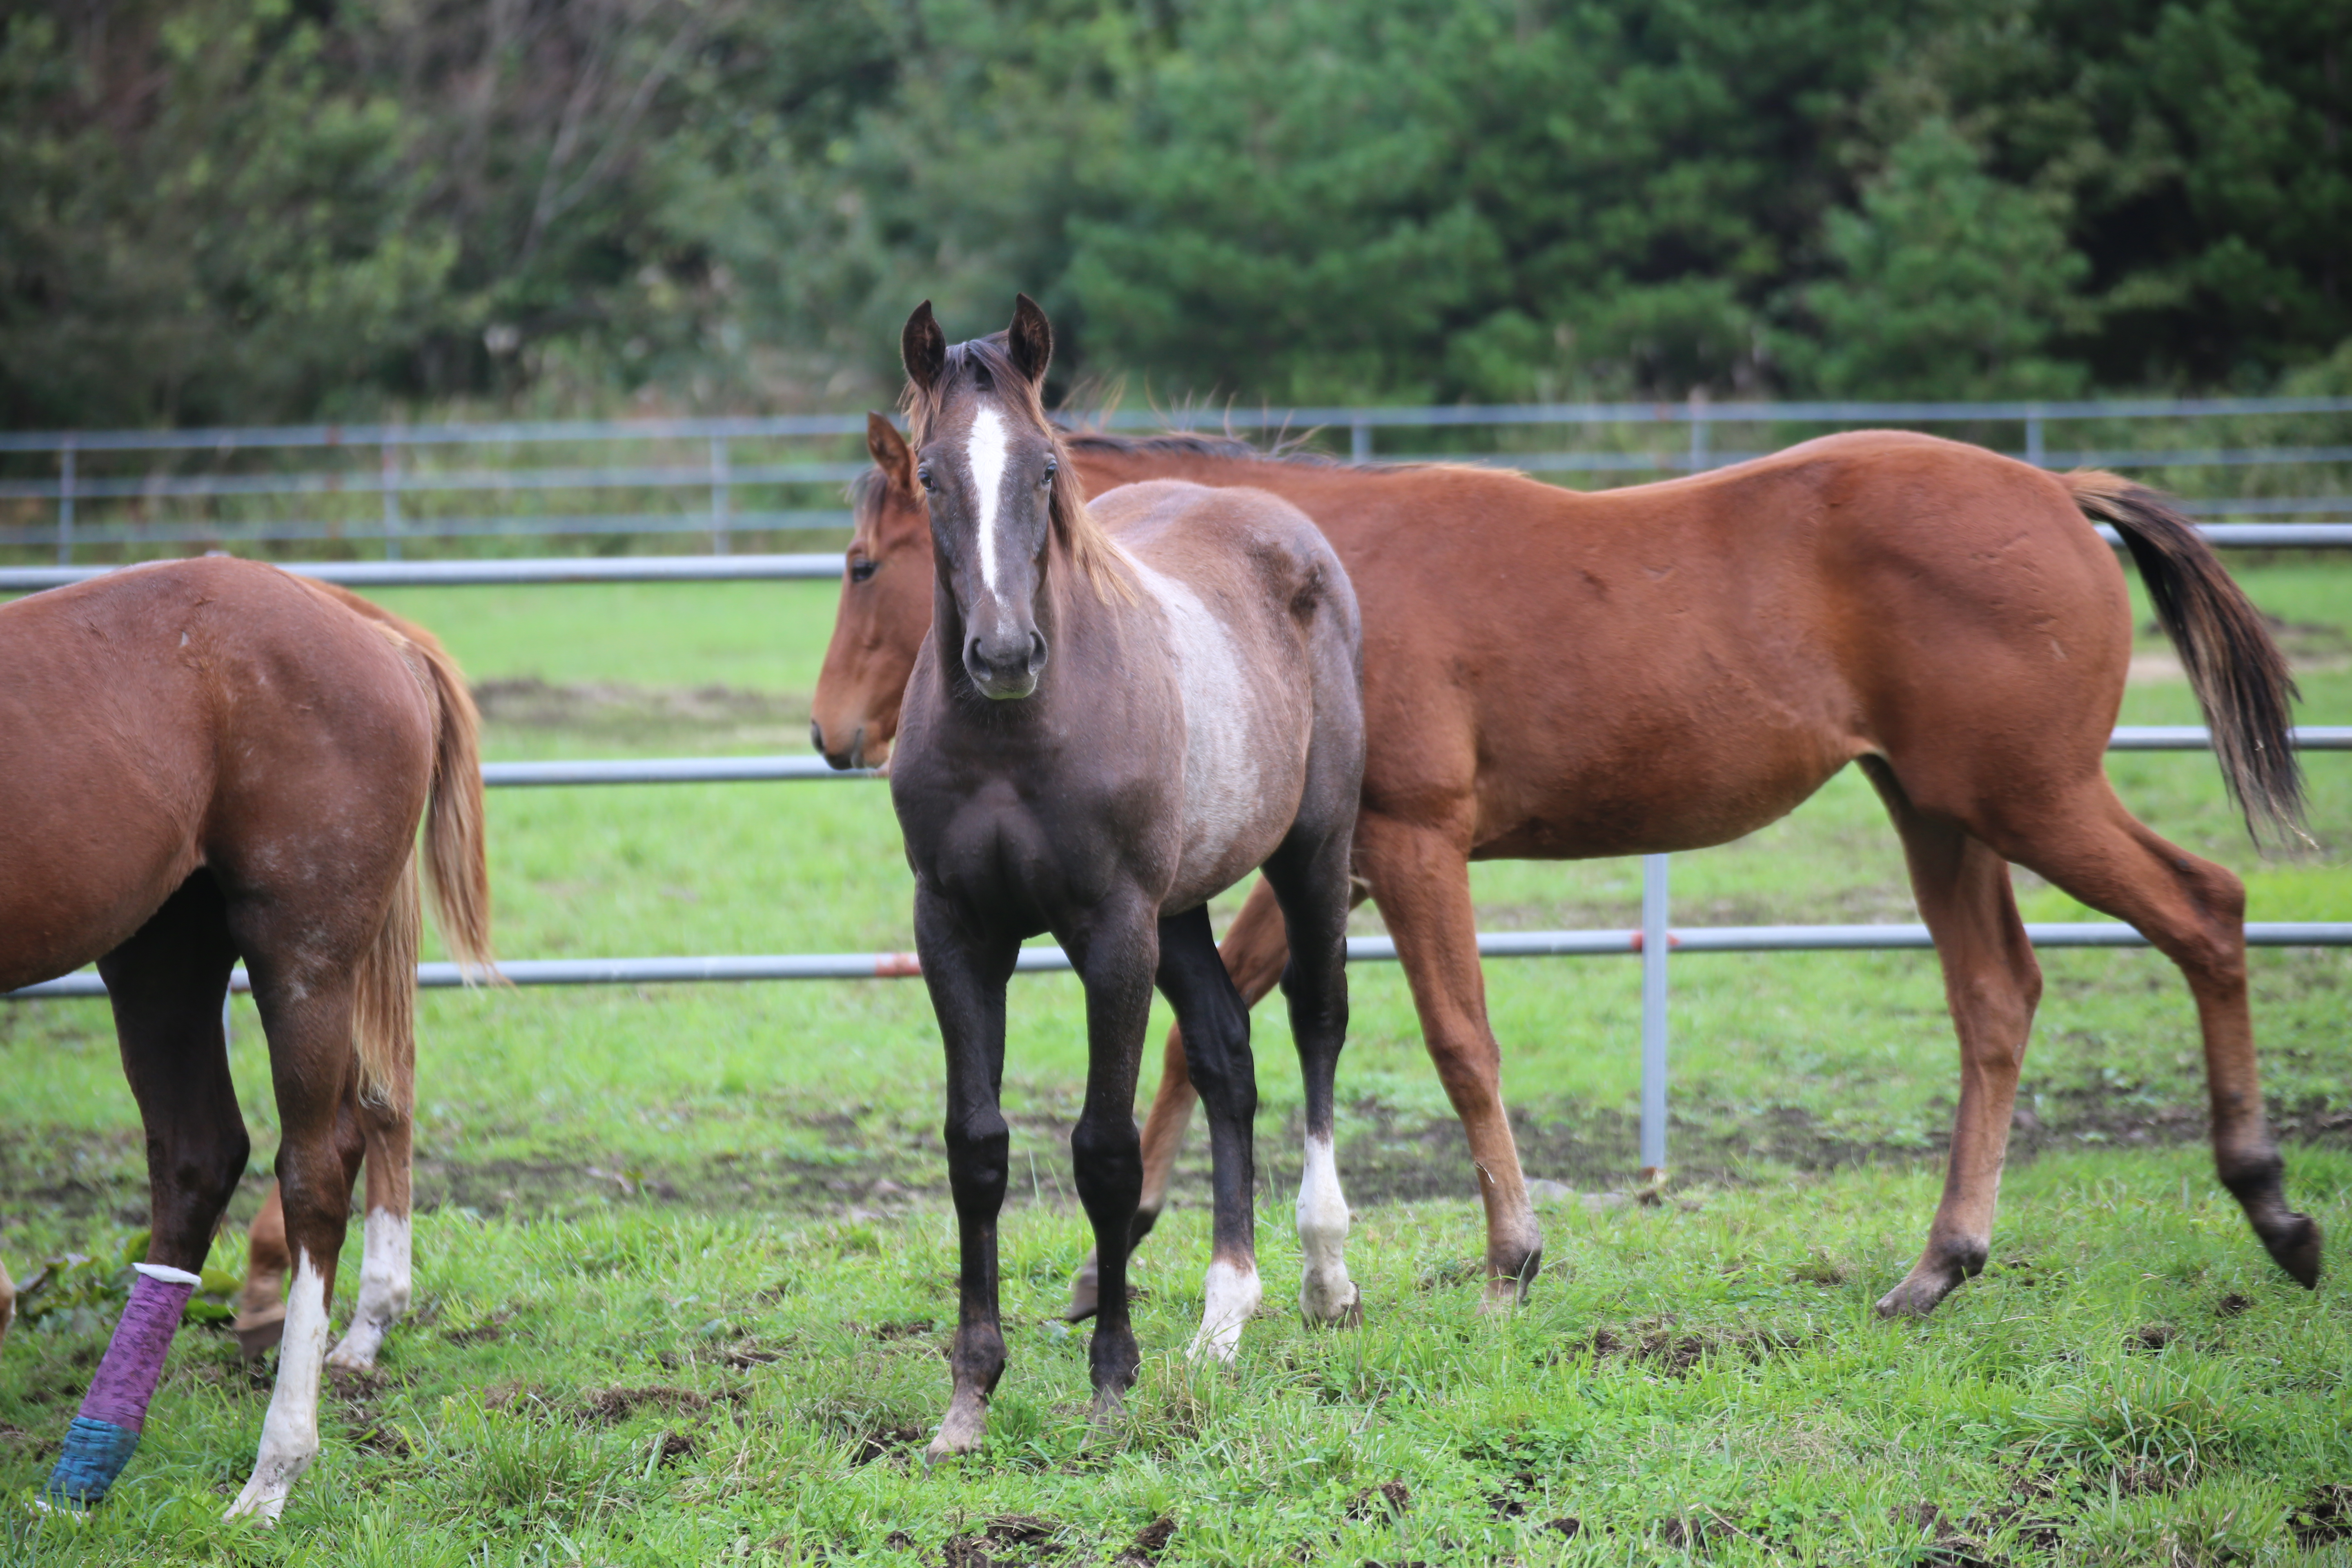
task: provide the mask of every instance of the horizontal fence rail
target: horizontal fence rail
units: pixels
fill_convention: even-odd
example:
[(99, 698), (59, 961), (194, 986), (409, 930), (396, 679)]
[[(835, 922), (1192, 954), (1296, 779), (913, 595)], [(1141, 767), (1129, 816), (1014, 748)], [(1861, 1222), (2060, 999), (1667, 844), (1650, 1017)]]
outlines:
[[(193, 430), (0, 433), (0, 547), (53, 549), (67, 564), (77, 549), (339, 540), (379, 545), (391, 559), (417, 541), (517, 537), (708, 534), (714, 553), (727, 552), (732, 534), (841, 528), (849, 517), (839, 506), (775, 505), (778, 493), (839, 485), (867, 467), (841, 458), (866, 416), (850, 414), (742, 418), (235, 427)], [(2023, 437), (2010, 454), (2043, 468), (2094, 466), (2147, 471), (2191, 470), (2254, 476), (2219, 488), (2279, 491), (2288, 482), (2312, 492), (2189, 498), (2197, 516), (2352, 516), (2346, 483), (2352, 449), (2336, 430), (2285, 429), (2183, 445), (2177, 426), (2226, 421), (2330, 420), (2352, 414), (2352, 397), (2217, 399), (2109, 399), (2070, 402), (1643, 402), (1383, 407), (1218, 407), (1067, 412), (1074, 424), (1114, 430), (1176, 429), (1283, 437), (1345, 431), (1349, 458), (1370, 463), (1440, 458), (1559, 474), (1675, 474), (1721, 467), (1770, 450), (1717, 444), (1723, 431), (1888, 426), (1997, 426)], [(1675, 430), (1676, 444), (1659, 450), (1378, 451), (1381, 436), (1403, 431), (1509, 430), (1549, 426), (1570, 432)], [(478, 453), (530, 447), (628, 448), (641, 460), (575, 461), (486, 466)], [(2170, 422), (2145, 446), (2115, 444), (2112, 429), (2088, 428), (2066, 449), (2049, 446), (2050, 429), (2149, 421)], [(442, 516), (435, 498), (510, 497), (525, 510)], [(746, 455), (745, 446), (814, 442), (827, 455)], [(649, 505), (563, 504), (601, 492), (656, 500)], [(341, 515), (275, 516), (268, 506), (288, 501)], [(261, 515), (219, 515), (222, 503), (262, 503)], [(36, 508), (34, 518), (8, 519), (11, 500)], [(288, 458), (340, 466), (275, 468)], [(2300, 468), (2311, 476), (2282, 482), (2280, 471)]]
[[(353, 588), (737, 581), (835, 581), (842, 576), (845, 558), (839, 553), (808, 552), (735, 555), (554, 556), (467, 560), (408, 560), (276, 563), (289, 572)], [(2252, 524), (2199, 524), (2199, 532), (2216, 548), (2286, 549), (2352, 549), (2352, 523)], [(0, 566), (0, 592), (33, 592), (90, 580), (126, 566)], [(2100, 524), (2096, 531), (2110, 546), (2121, 546), (2114, 529)]]
[[(906, 978), (920, 975), (919, 961), (912, 952), (857, 953), (502, 961), (498, 973), (515, 987)], [(1932, 950), (1933, 939), (1924, 924), (1669, 928), (1668, 942), (1675, 953)], [(1480, 932), (1476, 945), (1482, 958), (1640, 955), (1645, 947), (1640, 929)], [(2029, 922), (2024, 929), (2039, 948), (2141, 948), (2150, 944), (2128, 925), (2107, 922)], [(2352, 947), (2352, 922), (2249, 922), (2244, 929), (2250, 948)], [(81, 972), (5, 994), (10, 999), (89, 998), (108, 994), (98, 973)], [(1067, 973), (1072, 963), (1058, 946), (1022, 948), (1014, 967), (1021, 973)], [(1385, 935), (1349, 938), (1348, 956), (1350, 963), (1396, 962), (1396, 944)], [(446, 990), (472, 984), (455, 963), (419, 963), (419, 986)], [(249, 980), (241, 966), (232, 973), (231, 991), (249, 994)]]

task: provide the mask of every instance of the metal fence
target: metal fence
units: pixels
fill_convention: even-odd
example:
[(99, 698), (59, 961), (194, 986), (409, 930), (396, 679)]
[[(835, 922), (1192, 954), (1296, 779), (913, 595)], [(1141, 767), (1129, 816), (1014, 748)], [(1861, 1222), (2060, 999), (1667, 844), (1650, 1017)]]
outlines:
[[(446, 547), (466, 540), (701, 535), (722, 555), (744, 534), (766, 536), (845, 526), (836, 488), (867, 466), (854, 458), (861, 415), (754, 418), (222, 428), (173, 431), (0, 433), (0, 548), (39, 549), (69, 565), (79, 552), (334, 541), (397, 560), (420, 542)], [(2192, 515), (2352, 521), (2352, 397), (2005, 403), (1648, 403), (1109, 411), (1076, 421), (1115, 430), (1172, 428), (1324, 438), (1365, 463), (1435, 456), (1558, 475), (1644, 476), (1696, 471), (1759, 455), (1802, 435), (1864, 425), (1954, 428), (2042, 467), (2100, 466), (2142, 472), (2183, 495)]]
[[(1483, 959), (1573, 956), (1639, 956), (1643, 963), (1643, 1048), (1639, 1146), (1643, 1181), (1666, 1169), (1670, 953), (1932, 950), (1928, 928), (1916, 924), (1674, 928), (1670, 923), (1669, 855), (1643, 856), (1643, 925), (1638, 929), (1480, 932), (1476, 946)], [(885, 979), (919, 976), (919, 961), (910, 952), (630, 957), (503, 961), (499, 973), (517, 986)], [(835, 770), (815, 757), (766, 756), (494, 763), (482, 767), (486, 787), (870, 780), (881, 776), (873, 770)], [(2109, 922), (2029, 923), (2026, 933), (2036, 947), (2142, 947), (2148, 943), (2133, 927)], [(2339, 922), (2250, 922), (2244, 931), (2249, 947), (2352, 947), (2352, 921)], [(2132, 752), (2210, 750), (2210, 731), (2190, 725), (2116, 729), (2109, 749)], [(107, 990), (96, 972), (85, 971), (1, 994), (0, 1001), (104, 996)], [(2299, 750), (2352, 752), (2352, 725), (2297, 729)], [(1064, 972), (1072, 966), (1057, 946), (1024, 947), (1015, 965), (1022, 973)], [(1349, 938), (1350, 963), (1394, 962), (1397, 949), (1387, 936)], [(420, 963), (419, 985), (448, 989), (467, 983), (454, 963)], [(231, 993), (250, 991), (241, 966), (232, 973)]]

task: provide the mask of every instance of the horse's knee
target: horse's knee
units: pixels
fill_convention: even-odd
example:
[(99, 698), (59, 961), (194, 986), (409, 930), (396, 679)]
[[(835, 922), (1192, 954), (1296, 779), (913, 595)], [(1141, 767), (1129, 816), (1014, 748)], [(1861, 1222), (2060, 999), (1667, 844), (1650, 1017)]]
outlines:
[(1009, 1126), (993, 1108), (949, 1119), (943, 1135), (949, 1163), (950, 1187), (959, 1203), (1001, 1201), (1007, 1184), (1009, 1163)]

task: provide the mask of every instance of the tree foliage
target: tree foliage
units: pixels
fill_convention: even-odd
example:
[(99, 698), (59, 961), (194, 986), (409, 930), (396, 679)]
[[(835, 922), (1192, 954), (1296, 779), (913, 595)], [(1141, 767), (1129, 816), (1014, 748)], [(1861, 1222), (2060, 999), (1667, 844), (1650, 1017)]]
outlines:
[(953, 332), (993, 328), (1018, 288), (1055, 311), (1066, 374), (1138, 380), (1156, 395), (1286, 400), (1515, 398), (1604, 394), (2063, 395), (2093, 387), (2257, 389), (2329, 356), (2352, 331), (2342, 239), (2352, 228), (2343, 54), (2352, 0), (28, 0), (0, 16), (0, 418), (18, 426), (310, 417), (465, 398), (544, 406), (603, 406), (640, 390), (690, 405), (813, 405), (887, 395), (898, 322), (928, 296)]

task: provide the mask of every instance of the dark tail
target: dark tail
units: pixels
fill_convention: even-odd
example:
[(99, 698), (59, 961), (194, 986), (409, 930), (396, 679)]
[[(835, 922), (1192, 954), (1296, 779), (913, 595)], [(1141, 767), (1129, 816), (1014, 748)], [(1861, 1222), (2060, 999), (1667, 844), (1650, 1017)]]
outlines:
[(2207, 720), (2224, 778), (2258, 841), (2265, 824), (2284, 836), (2305, 840), (2303, 784), (2292, 734), (2291, 705), (2300, 697), (2288, 666), (2261, 615), (2228, 574), (2191, 521), (2159, 492), (2101, 470), (2078, 470), (2062, 477), (2084, 514), (2117, 529), (2147, 587), (2158, 618), (2176, 649)]

